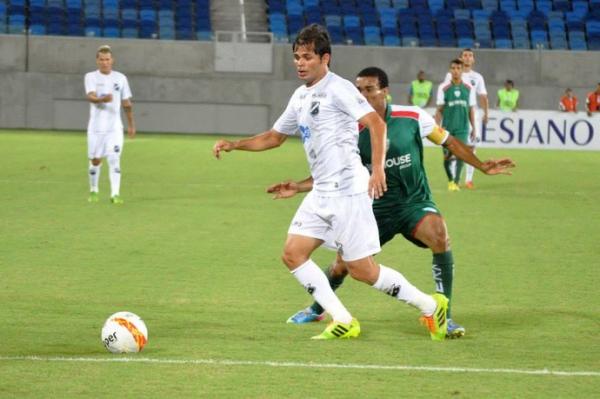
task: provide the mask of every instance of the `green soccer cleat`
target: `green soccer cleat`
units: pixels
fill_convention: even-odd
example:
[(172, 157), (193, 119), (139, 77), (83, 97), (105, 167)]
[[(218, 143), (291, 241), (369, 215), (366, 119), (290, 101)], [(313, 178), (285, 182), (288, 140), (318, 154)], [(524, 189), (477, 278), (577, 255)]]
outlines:
[(99, 193), (91, 191), (89, 196), (88, 198), (88, 202), (93, 203), (95, 203), (99, 201), (98, 194)]
[(116, 196), (111, 197), (110, 201), (114, 204), (123, 204), (124, 202), (122, 198), (118, 195), (114, 195)]
[(431, 296), (437, 302), (437, 306), (433, 314), (429, 316), (421, 316), (420, 323), (427, 327), (430, 333), (431, 339), (435, 341), (443, 341), (446, 337), (448, 326), (447, 318), (448, 300), (444, 295), (437, 293)]
[(345, 339), (351, 338), (355, 338), (359, 336), (361, 331), (359, 322), (354, 317), (350, 323), (334, 322), (336, 321), (331, 322), (324, 331), (320, 334), (312, 337), (311, 339), (318, 340)]

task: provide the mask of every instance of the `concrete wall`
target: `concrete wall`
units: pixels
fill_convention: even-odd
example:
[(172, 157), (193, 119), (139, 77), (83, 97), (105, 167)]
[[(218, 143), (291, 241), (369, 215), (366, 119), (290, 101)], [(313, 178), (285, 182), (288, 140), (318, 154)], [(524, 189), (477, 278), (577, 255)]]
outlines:
[[(84, 99), (83, 74), (95, 69), (95, 50), (100, 44), (111, 44), (116, 60), (115, 69), (128, 75), (134, 95), (135, 111), (139, 131), (239, 133), (254, 133), (268, 128), (284, 108), (292, 92), (300, 83), (296, 78), (289, 45), (274, 45), (273, 73), (214, 73), (214, 47), (213, 43), (145, 40), (44, 37), (0, 35), (0, 89), (4, 95), (0, 96), (0, 127), (84, 129), (87, 121), (88, 105)], [(476, 68), (486, 79), (492, 105), (496, 102), (495, 92), (507, 78), (513, 79), (522, 92), (522, 109), (554, 109), (565, 87), (572, 87), (580, 99), (600, 80), (600, 52), (525, 51), (481, 50), (476, 53), (477, 61)], [(442, 49), (355, 47), (334, 47), (332, 69), (337, 73), (351, 80), (362, 67), (373, 65), (383, 67), (390, 76), (392, 94), (396, 102), (405, 103), (408, 85), (420, 68), (424, 69), (436, 84), (446, 73), (449, 60), (458, 55), (459, 49)]]

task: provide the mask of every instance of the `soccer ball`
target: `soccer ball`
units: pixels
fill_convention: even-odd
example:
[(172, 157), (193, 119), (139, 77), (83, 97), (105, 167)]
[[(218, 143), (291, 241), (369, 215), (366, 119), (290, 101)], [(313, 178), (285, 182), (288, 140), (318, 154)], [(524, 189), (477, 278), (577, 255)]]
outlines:
[(130, 312), (117, 312), (109, 317), (104, 324), (101, 334), (101, 340), (107, 350), (113, 353), (133, 353), (140, 352), (146, 344), (148, 340), (148, 333), (147, 328), (143, 320), (135, 314)]

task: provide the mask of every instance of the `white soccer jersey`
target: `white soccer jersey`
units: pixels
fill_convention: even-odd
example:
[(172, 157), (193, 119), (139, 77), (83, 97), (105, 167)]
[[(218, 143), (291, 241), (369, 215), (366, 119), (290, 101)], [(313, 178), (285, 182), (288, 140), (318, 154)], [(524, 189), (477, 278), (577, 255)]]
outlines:
[(105, 103), (90, 103), (90, 116), (88, 126), (88, 133), (103, 134), (118, 132), (123, 132), (123, 126), (120, 113), (122, 101), (131, 98), (132, 94), (126, 76), (119, 72), (113, 71), (109, 74), (104, 74), (97, 70), (96, 71), (85, 74), (85, 89), (86, 95), (94, 91), (99, 98), (112, 93), (113, 98), (111, 102)]
[(350, 195), (367, 192), (369, 174), (362, 165), (358, 150), (358, 125), (356, 121), (374, 110), (352, 83), (329, 71), (324, 78), (311, 87), (301, 86), (293, 94), (286, 109), (273, 126), (274, 131), (293, 136), (299, 130), (314, 182), (313, 188), (320, 196), (337, 196)]
[[(474, 88), (475, 93), (477, 96), (484, 95), (488, 95), (483, 76), (479, 73), (473, 70), (462, 73), (462, 80), (469, 85)], [(451, 81), (451, 74), (448, 72), (442, 84), (445, 85)], [(476, 109), (480, 109), (478, 100), (475, 105)]]

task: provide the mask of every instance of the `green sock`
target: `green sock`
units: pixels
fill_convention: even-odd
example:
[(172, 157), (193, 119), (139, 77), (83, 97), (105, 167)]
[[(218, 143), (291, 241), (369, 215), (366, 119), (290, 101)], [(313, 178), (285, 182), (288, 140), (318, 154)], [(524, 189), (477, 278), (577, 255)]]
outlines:
[[(331, 287), (334, 291), (341, 286), (346, 276), (346, 275), (339, 277), (332, 277), (331, 272), (332, 266), (329, 266), (324, 272), (328, 279), (329, 283)], [(322, 314), (324, 311), (324, 309), (319, 303), (315, 302), (309, 307), (317, 314)]]
[(452, 172), (450, 167), (451, 163), (451, 160), (444, 160), (444, 164), (443, 162), (445, 172), (446, 172), (448, 179), (448, 181), (452, 181), (453, 179)]
[(452, 290), (454, 270), (454, 263), (452, 253), (450, 250), (449, 251), (437, 254), (433, 254), (432, 269), (433, 273), (433, 277), (437, 292), (443, 294), (448, 298), (449, 302), (447, 316), (447, 318), (451, 318), (451, 306)]
[(462, 170), (464, 163), (462, 160), (457, 159), (456, 162), (456, 172), (454, 178), (455, 183), (457, 184), (459, 183)]

